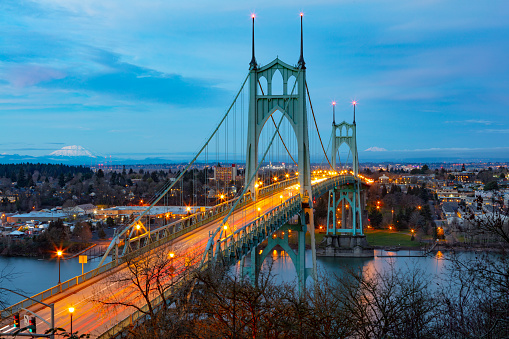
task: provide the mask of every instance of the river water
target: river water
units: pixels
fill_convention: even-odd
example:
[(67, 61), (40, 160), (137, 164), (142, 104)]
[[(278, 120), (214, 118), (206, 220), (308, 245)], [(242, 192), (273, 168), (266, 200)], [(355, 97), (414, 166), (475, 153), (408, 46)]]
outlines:
[[(361, 259), (357, 258), (333, 258), (321, 257), (317, 258), (318, 271), (340, 274), (348, 267), (365, 270), (371, 272), (377, 271), (382, 272), (391, 268), (398, 270), (405, 270), (417, 267), (431, 278), (437, 277), (446, 272), (447, 262), (443, 253), (439, 251), (424, 257), (409, 257), (409, 255), (420, 255), (418, 251), (408, 251), (388, 252), (377, 250), (374, 258)], [(5, 269), (14, 273), (13, 281), (4, 281), (1, 287), (20, 290), (25, 294), (31, 296), (56, 285), (58, 281), (58, 263), (57, 259), (47, 260), (13, 257), (15, 258), (0, 257), (0, 270)], [(275, 276), (275, 282), (295, 282), (297, 276), (291, 258), (283, 251), (274, 251), (266, 262), (273, 261), (272, 272)], [(62, 260), (60, 264), (62, 282), (81, 274), (81, 266), (77, 257), (69, 260)], [(84, 266), (85, 272), (89, 271), (97, 267), (100, 258), (91, 260)], [(13, 304), (23, 299), (15, 294), (7, 294), (7, 304)], [(311, 252), (307, 250), (306, 259), (309, 268), (311, 261)], [(463, 256), (472, 256), (474, 253), (464, 253)]]
[[(54, 259), (49, 260), (45, 259), (41, 259), (18, 257), (0, 257), (0, 273), (4, 268), (5, 272), (12, 272), (13, 276), (11, 281), (2, 281), (2, 287), (13, 289), (17, 289), (20, 293), (31, 296), (57, 285), (59, 276), (59, 268), (58, 261)], [(79, 263), (78, 257), (66, 260), (61, 260), (60, 265), (61, 283), (82, 273), (82, 264)], [(90, 271), (98, 266), (101, 258), (96, 258), (91, 260), (89, 259), (87, 264), (84, 264), (84, 272)], [(11, 294), (6, 294), (6, 304), (10, 305), (22, 300), (23, 298), (17, 295)]]

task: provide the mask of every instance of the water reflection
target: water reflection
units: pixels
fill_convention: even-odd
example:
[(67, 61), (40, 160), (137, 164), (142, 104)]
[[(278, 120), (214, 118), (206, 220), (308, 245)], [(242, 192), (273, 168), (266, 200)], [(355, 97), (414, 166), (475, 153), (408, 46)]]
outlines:
[[(400, 270), (404, 272), (417, 268), (431, 279), (434, 279), (448, 272), (448, 254), (440, 251), (423, 256), (421, 251), (412, 251), (409, 256), (406, 252), (402, 252), (375, 250), (375, 257), (369, 258), (355, 258), (317, 257), (317, 267), (319, 271), (328, 274), (342, 276), (348, 269), (361, 270), (367, 274), (372, 275), (376, 273), (383, 273), (393, 269), (397, 271)], [(272, 273), (275, 277), (275, 282), (297, 282), (297, 275), (290, 256), (284, 251), (273, 250), (263, 263), (263, 270), (272, 269)], [(306, 251), (306, 257), (307, 267), (311, 267), (311, 251)], [(250, 260), (246, 257), (246, 266), (250, 266)], [(466, 256), (471, 255), (467, 252)]]

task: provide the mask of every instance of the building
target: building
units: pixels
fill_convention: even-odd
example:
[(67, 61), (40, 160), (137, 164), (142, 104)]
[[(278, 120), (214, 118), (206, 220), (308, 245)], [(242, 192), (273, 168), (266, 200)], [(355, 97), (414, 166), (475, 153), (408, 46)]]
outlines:
[(384, 174), (381, 174), (383, 175), (379, 177), (378, 180), (381, 184), (386, 184), (390, 182), (390, 178)]
[[(190, 213), (192, 214), (201, 211), (205, 211), (208, 207), (192, 206), (153, 206), (148, 214), (151, 217), (157, 217), (184, 216)], [(95, 214), (96, 218), (100, 219), (104, 219), (108, 217), (116, 218), (117, 217), (129, 217), (132, 215), (136, 216), (140, 214), (145, 211), (149, 207), (145, 206), (117, 206), (113, 207), (104, 209), (96, 209)]]
[(472, 172), (451, 172), (453, 173), (449, 173), (454, 176), (456, 181), (466, 183), (473, 182), (476, 176), (476, 173)]
[(33, 211), (29, 213), (19, 214), (15, 214), (7, 217), (7, 222), (12, 223), (20, 222), (37, 221), (45, 222), (54, 221), (60, 219), (64, 219), (68, 216), (61, 211), (45, 210), (41, 210), (39, 211)]
[(235, 164), (232, 164), (231, 168), (230, 166), (224, 167), (214, 166), (214, 179), (219, 181), (223, 181), (230, 182), (236, 179), (237, 175), (237, 168)]

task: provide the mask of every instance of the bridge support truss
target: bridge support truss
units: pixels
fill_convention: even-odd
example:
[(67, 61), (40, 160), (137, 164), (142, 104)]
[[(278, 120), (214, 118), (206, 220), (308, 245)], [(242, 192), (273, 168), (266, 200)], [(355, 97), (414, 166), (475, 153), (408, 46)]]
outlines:
[[(278, 237), (276, 233), (268, 238), (268, 245), (262, 253), (257, 253), (257, 249), (253, 248), (251, 256), (252, 260), (250, 274), (253, 281), (257, 281), (257, 277), (264, 259), (269, 252), (277, 245), (282, 246), (289, 254), (297, 270), (301, 291), (304, 287), (308, 275), (316, 276), (316, 253), (315, 249), (311, 178), (307, 113), (306, 108), (305, 83), (306, 79), (304, 61), (300, 62), (298, 67), (291, 66), (277, 59), (259, 69), (256, 65), (251, 65), (250, 74), (250, 97), (248, 121), (248, 129), (246, 169), (246, 186), (256, 200), (258, 193), (255, 184), (256, 180), (252, 180), (259, 166), (258, 159), (258, 143), (264, 125), (274, 112), (280, 111), (290, 123), (295, 133), (298, 146), (299, 192), (301, 197), (300, 226), (293, 230), (298, 232), (299, 242), (298, 253), (294, 255), (292, 250), (288, 245), (287, 239)], [(312, 268), (306, 269), (304, 240), (305, 234), (308, 230), (311, 236), (312, 256)], [(281, 73), (283, 81), (283, 94), (274, 94), (272, 90), (272, 79), (276, 72)], [(259, 94), (257, 89), (262, 78), (267, 82), (267, 91)], [(295, 83), (293, 88), (288, 86), (293, 76)]]
[[(353, 184), (348, 184), (337, 186), (329, 191), (328, 198), (327, 234), (335, 235), (340, 234), (363, 235), (362, 215), (364, 203), (364, 197), (359, 180)], [(358, 178), (359, 172), (359, 167), (356, 138), (356, 124), (354, 115), (354, 123), (350, 124), (344, 121), (338, 124), (333, 121), (331, 139), (332, 149), (332, 154), (331, 158), (333, 167), (337, 172), (336, 163), (336, 154), (338, 150), (343, 143), (349, 147), (352, 155), (352, 174)], [(337, 220), (337, 216), (340, 205), (341, 207), (341, 220)]]

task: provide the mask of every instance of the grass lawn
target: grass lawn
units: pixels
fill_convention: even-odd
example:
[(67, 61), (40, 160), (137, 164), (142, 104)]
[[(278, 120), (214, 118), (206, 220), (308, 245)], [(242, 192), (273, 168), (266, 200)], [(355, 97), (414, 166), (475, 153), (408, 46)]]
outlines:
[[(411, 241), (411, 235), (409, 231), (402, 231), (402, 232), (383, 230), (365, 230), (365, 234), (370, 245), (375, 246), (395, 246), (416, 247), (420, 247), (420, 243), (416, 241)], [(290, 244), (297, 244), (297, 232), (292, 232), (289, 239)], [(320, 244), (323, 239), (325, 235), (324, 233), (315, 233), (316, 244)], [(310, 235), (306, 233), (306, 245), (310, 246)]]
[(377, 246), (399, 246), (418, 247), (420, 246), (419, 242), (415, 241), (411, 241), (411, 236), (410, 232), (403, 232), (383, 230), (366, 230), (365, 234), (370, 245)]

